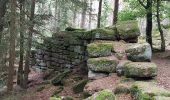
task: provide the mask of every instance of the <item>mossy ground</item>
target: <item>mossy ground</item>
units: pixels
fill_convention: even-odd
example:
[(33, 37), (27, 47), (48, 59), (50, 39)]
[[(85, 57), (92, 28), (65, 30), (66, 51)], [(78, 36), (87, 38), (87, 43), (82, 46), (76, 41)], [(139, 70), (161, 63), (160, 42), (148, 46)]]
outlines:
[(157, 85), (156, 83), (152, 82), (145, 82), (137, 81), (139, 82), (135, 82), (131, 89), (131, 92), (134, 97), (138, 100), (154, 100), (154, 96), (159, 96), (170, 97), (170, 91), (167, 90)]

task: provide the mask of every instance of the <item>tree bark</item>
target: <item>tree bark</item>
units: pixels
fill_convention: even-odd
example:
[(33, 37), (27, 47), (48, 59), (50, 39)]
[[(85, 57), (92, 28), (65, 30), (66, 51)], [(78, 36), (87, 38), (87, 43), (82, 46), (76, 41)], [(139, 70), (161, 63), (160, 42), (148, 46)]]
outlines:
[(25, 21), (25, 12), (24, 14), (25, 10), (25, 0), (20, 0), (20, 58), (18, 70), (17, 79), (17, 84), (21, 86), (22, 88), (23, 86), (22, 87), (23, 77), (23, 71), (24, 73), (23, 68), (24, 53), (24, 39), (25, 27), (25, 23), (24, 25)]
[(77, 20), (76, 22), (77, 14), (77, 8), (75, 6), (74, 10), (73, 14), (74, 12), (73, 18), (73, 22), (72, 24), (75, 28), (77, 25)]
[(114, 5), (113, 18), (113, 25), (115, 25), (117, 23), (118, 17), (119, 4), (119, 0), (115, 0)]
[(58, 24), (59, 20), (59, 16), (58, 18), (59, 14), (59, 10), (60, 10), (58, 6), (58, 0), (55, 0), (55, 21), (54, 28), (55, 32), (58, 32), (59, 30), (59, 22)]
[(31, 7), (31, 12), (30, 21), (31, 23), (29, 27), (29, 33), (28, 37), (27, 46), (28, 47), (26, 51), (26, 58), (24, 71), (24, 75), (23, 88), (27, 88), (28, 79), (28, 75), (30, 70), (29, 71), (30, 62), (30, 58), (32, 43), (32, 38), (34, 23), (34, 19), (35, 5), (35, 0), (30, 1), (32, 2)]
[(161, 26), (160, 19), (160, 13), (159, 15), (160, 11), (160, 8), (161, 0), (157, 0), (157, 18), (158, 28), (160, 33), (161, 39), (161, 51), (165, 51), (165, 43), (164, 34)]
[(15, 55), (15, 46), (16, 32), (16, 0), (11, 0), (10, 4), (10, 8), (11, 12), (10, 13), (10, 43), (9, 58), (9, 64), (8, 75), (7, 90), (9, 92), (13, 90), (13, 83), (14, 69)]
[(146, 17), (147, 15), (147, 20), (146, 33), (146, 40), (151, 46), (152, 49), (152, 0), (147, 0), (146, 11), (147, 9), (147, 13)]
[(83, 1), (82, 16), (81, 14), (82, 18), (81, 16), (81, 28), (84, 28), (85, 26), (86, 13), (87, 8), (87, 4), (86, 0)]
[(89, 23), (88, 28), (91, 29), (92, 16), (92, 0), (90, 0), (90, 5), (89, 18)]
[(152, 45), (152, 2), (154, 1), (150, 0), (147, 0), (147, 4), (145, 6), (144, 2), (143, 2), (140, 0), (138, 0), (141, 5), (146, 9), (146, 43), (147, 41), (150, 45), (152, 49), (153, 48)]
[(101, 17), (102, 5), (102, 0), (100, 0), (99, 3), (98, 14), (97, 27), (98, 28), (100, 28)]

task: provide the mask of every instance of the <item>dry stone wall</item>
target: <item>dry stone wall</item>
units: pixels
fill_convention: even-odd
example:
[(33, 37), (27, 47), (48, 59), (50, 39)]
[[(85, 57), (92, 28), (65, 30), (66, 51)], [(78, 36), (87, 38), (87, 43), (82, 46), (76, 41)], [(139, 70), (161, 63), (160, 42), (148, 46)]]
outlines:
[[(83, 29), (75, 29), (70, 27), (66, 28), (66, 30), (62, 32), (54, 34), (53, 36), (44, 40), (43, 47), (40, 49), (38, 49), (35, 55), (36, 60), (36, 64), (35, 68), (38, 69), (46, 69), (48, 68), (58, 70), (58, 69), (67, 68), (72, 68), (83, 63), (86, 64), (88, 57), (87, 49), (87, 45), (93, 42), (93, 41), (100, 40), (112, 41), (123, 40), (127, 42), (131, 42), (136, 43), (140, 34), (138, 29), (137, 22), (135, 21), (131, 21), (127, 22), (122, 22), (117, 25), (117, 27), (114, 26), (102, 28), (93, 29), (95, 30), (86, 31)], [(111, 53), (110, 51), (106, 51), (104, 50), (100, 52), (107, 53)], [(109, 48), (108, 44), (104, 44), (104, 46), (105, 46)], [(94, 56), (98, 54), (93, 55)]]

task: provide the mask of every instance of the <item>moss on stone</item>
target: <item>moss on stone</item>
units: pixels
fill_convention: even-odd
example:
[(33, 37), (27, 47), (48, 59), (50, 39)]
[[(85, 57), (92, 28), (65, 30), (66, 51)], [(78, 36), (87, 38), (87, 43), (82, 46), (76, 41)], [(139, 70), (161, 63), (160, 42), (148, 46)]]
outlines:
[(63, 100), (60, 98), (54, 97), (50, 97), (50, 99), (48, 100)]
[(55, 77), (51, 80), (51, 83), (56, 86), (57, 85), (63, 85), (63, 79), (71, 72), (69, 71), (71, 70), (67, 69), (62, 73), (60, 73)]
[(88, 81), (89, 80), (84, 80), (82, 81), (77, 84), (73, 86), (73, 91), (74, 93), (78, 93), (83, 92), (84, 88)]
[(101, 57), (99, 58), (92, 58), (88, 59), (87, 64), (89, 69), (90, 69), (95, 72), (104, 72), (108, 73), (115, 72), (116, 71), (116, 67), (118, 63), (118, 61), (114, 59), (111, 59), (107, 57)]
[(107, 40), (116, 40), (116, 37), (117, 33), (116, 29), (100, 28), (96, 28), (98, 29), (94, 29), (90, 31), (89, 30), (89, 35), (90, 33), (93, 39)]
[(101, 91), (96, 93), (92, 96), (87, 99), (88, 100), (115, 100), (115, 95), (111, 92), (113, 91), (107, 90), (103, 90)]
[(101, 57), (110, 56), (112, 52), (113, 48), (113, 42), (110, 42), (102, 43), (95, 42), (90, 44), (87, 46), (87, 49), (89, 57)]
[(116, 26), (119, 33), (119, 35), (121, 39), (130, 39), (137, 38), (140, 34), (139, 27), (138, 29), (138, 24), (136, 20), (128, 20), (130, 21), (126, 21), (118, 22), (117, 26)]
[(127, 77), (135, 77), (140, 78), (147, 77), (145, 78), (155, 77), (157, 74), (157, 68), (156, 64), (152, 63), (144, 62), (131, 62), (126, 64), (125, 63), (124, 71), (124, 75)]
[(146, 82), (139, 81), (135, 82), (131, 89), (131, 94), (138, 100), (154, 100), (154, 96), (159, 96), (170, 97), (170, 91), (167, 90), (163, 88), (158, 86), (159, 85), (155, 85), (157, 84), (153, 82)]

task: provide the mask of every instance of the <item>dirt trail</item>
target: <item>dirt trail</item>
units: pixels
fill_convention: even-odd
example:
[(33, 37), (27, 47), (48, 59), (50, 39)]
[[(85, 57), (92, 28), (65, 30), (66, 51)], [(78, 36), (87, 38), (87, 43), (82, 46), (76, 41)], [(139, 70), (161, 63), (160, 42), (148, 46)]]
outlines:
[(160, 85), (164, 87), (169, 90), (170, 90), (170, 50), (169, 50), (165, 52), (157, 53), (153, 54), (153, 58), (152, 61), (156, 63), (158, 67), (158, 74), (157, 78), (156, 78), (159, 84)]

